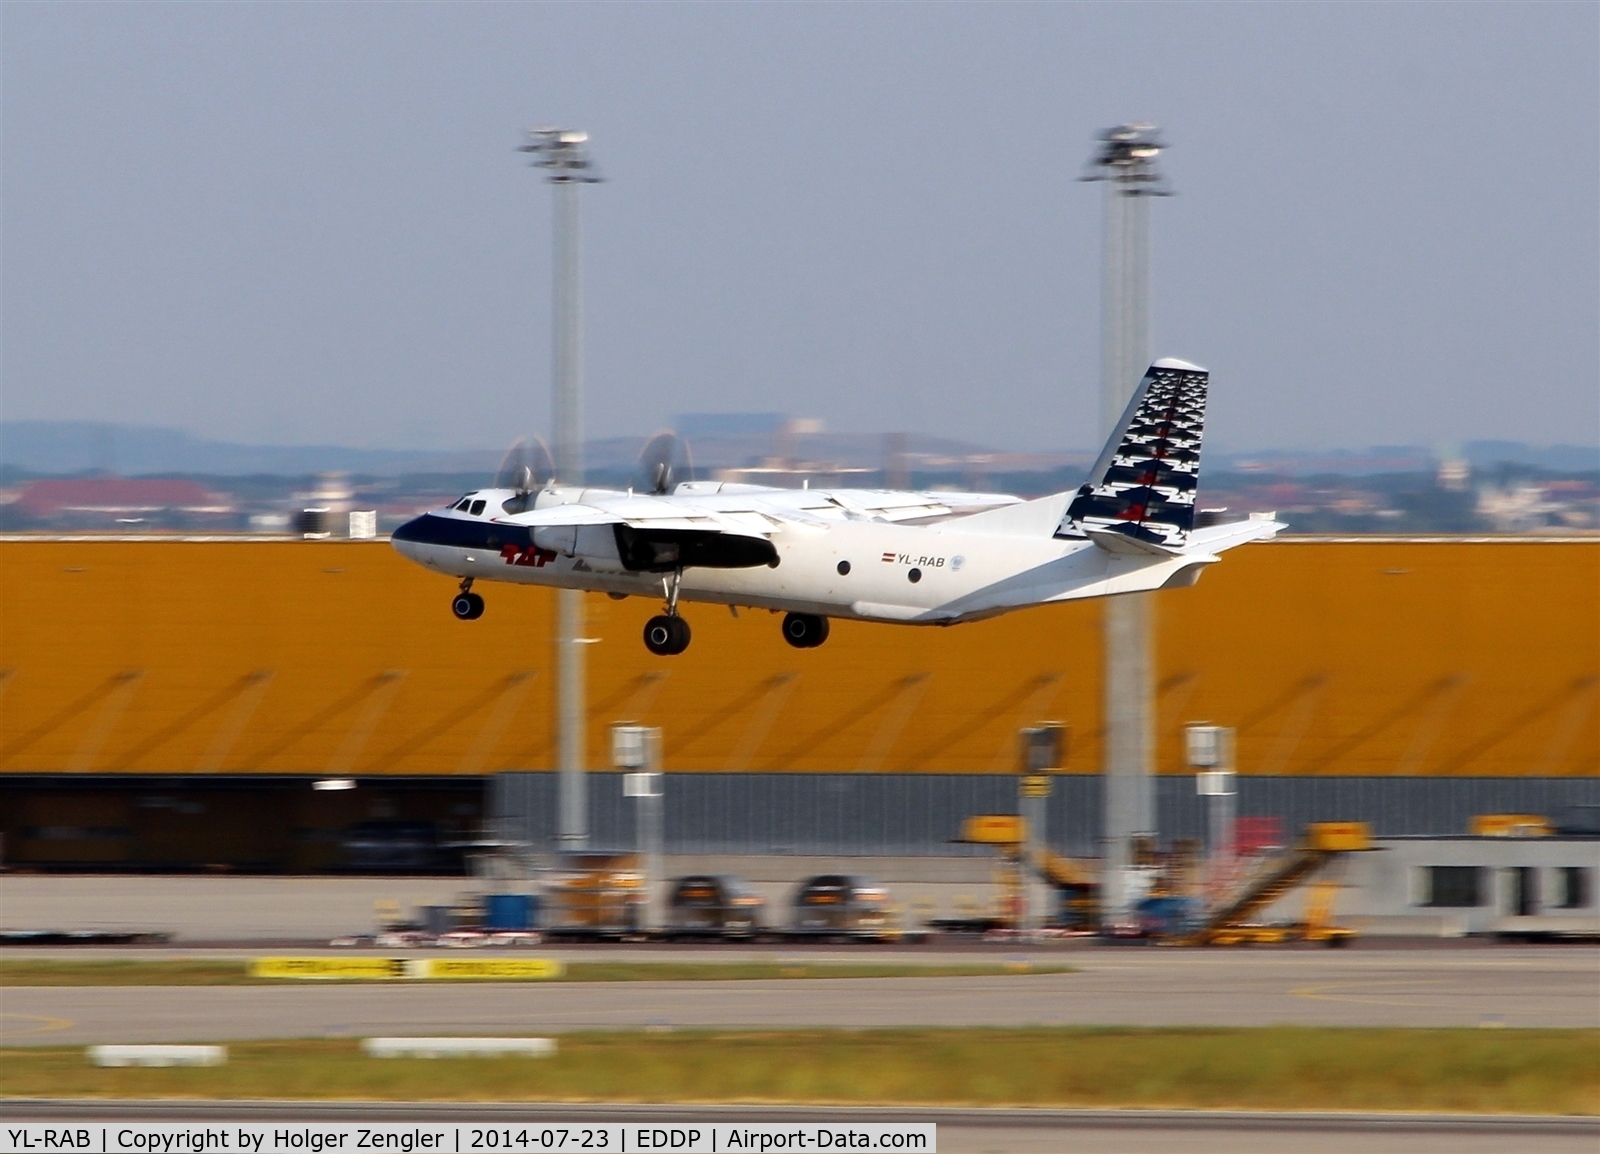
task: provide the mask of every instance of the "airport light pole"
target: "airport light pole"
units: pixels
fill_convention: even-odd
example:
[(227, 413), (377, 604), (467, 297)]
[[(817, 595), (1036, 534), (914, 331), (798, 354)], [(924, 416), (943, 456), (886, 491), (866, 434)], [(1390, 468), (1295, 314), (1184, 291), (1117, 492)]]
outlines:
[(1185, 729), (1186, 760), (1196, 772), (1197, 795), (1207, 799), (1208, 819), (1208, 897), (1214, 898), (1231, 875), (1236, 837), (1236, 800), (1235, 729), (1205, 724), (1189, 724)]
[[(1129, 920), (1132, 912), (1129, 879), (1135, 840), (1155, 832), (1154, 763), (1154, 669), (1153, 604), (1150, 594), (1132, 594), (1103, 600), (1105, 851), (1101, 888), (1102, 921), (1111, 926)], [(1132, 123), (1105, 130), (1084, 179), (1105, 184), (1103, 266), (1101, 420), (1102, 437), (1109, 437), (1152, 358), (1149, 309), (1149, 197), (1170, 195), (1155, 162), (1164, 148), (1154, 124)]]
[(650, 934), (662, 929), (664, 807), (663, 775), (661, 771), (661, 728), (619, 724), (612, 727), (612, 757), (614, 766), (624, 771), (623, 796), (635, 798), (635, 842), (644, 889), (644, 912), (642, 928)]
[[(555, 483), (566, 486), (581, 486), (584, 480), (582, 408), (580, 221), (578, 191), (582, 185), (600, 181), (592, 172), (585, 132), (543, 127), (530, 130), (520, 151), (531, 154), (533, 166), (548, 170), (548, 182), (554, 186), (554, 262), (553, 419)], [(582, 591), (564, 589), (557, 591), (556, 667), (556, 712), (559, 783), (557, 848), (562, 851), (584, 850), (588, 842), (586, 778), (586, 734), (585, 603)]]

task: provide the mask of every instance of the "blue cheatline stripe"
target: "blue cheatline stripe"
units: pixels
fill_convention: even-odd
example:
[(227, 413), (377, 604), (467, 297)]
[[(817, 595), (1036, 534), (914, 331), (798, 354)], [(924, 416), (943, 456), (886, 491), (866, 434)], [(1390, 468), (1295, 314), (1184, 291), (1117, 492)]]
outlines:
[(508, 544), (523, 548), (532, 546), (531, 531), (526, 527), (468, 520), (425, 514), (402, 525), (391, 534), (391, 540), (473, 549), (498, 550)]

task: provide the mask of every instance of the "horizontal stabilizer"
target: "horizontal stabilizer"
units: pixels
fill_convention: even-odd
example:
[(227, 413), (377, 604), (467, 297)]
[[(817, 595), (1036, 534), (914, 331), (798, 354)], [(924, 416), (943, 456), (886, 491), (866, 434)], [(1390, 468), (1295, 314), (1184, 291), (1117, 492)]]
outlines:
[(1106, 552), (1121, 556), (1167, 559), (1177, 555), (1179, 551), (1114, 528), (1087, 528), (1083, 531), (1093, 544)]

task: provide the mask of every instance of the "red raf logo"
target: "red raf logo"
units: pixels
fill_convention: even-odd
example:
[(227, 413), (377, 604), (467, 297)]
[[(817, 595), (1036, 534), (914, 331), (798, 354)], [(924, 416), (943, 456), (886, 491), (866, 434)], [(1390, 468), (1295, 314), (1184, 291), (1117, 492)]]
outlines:
[(557, 556), (555, 552), (538, 548), (534, 546), (520, 547), (514, 544), (508, 544), (502, 547), (500, 554), (508, 565), (542, 567), (554, 561)]

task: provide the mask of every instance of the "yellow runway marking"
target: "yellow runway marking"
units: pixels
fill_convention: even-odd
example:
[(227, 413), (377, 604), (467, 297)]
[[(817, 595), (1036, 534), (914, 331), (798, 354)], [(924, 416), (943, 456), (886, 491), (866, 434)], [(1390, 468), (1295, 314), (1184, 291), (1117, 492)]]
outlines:
[(1320, 984), (1300, 987), (1290, 990), (1289, 995), (1315, 1000), (1361, 1004), (1411, 1007), (1428, 1005), (1424, 1002), (1404, 1001), (1346, 996), (1326, 992), (1354, 988), (1429, 985), (1444, 984), (1452, 979), (1441, 978), (1437, 979), (1409, 979), (1356, 981)]
[[(73, 1020), (51, 1016), (9, 1013), (0, 1013), (0, 1038), (5, 1038), (58, 1031), (68, 1029), (76, 1024)], [(39, 1023), (36, 1025), (22, 1029), (8, 1028), (4, 1023), (3, 1019), (15, 1019)]]

